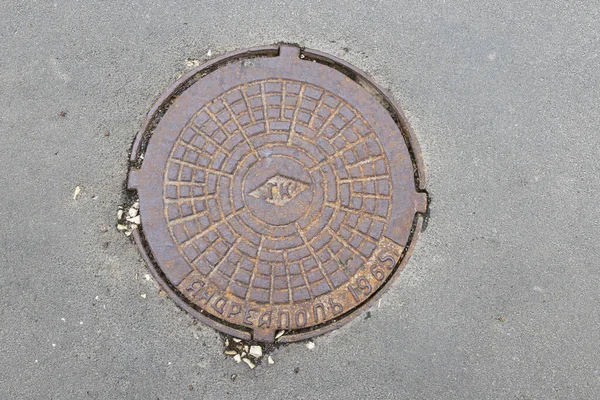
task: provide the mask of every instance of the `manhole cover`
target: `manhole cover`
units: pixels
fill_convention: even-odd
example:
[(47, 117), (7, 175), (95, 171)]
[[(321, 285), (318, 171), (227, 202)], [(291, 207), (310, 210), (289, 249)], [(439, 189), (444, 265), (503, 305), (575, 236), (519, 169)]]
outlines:
[(142, 225), (135, 238), (156, 278), (179, 305), (199, 319), (224, 332), (245, 339), (271, 342), (279, 331), (286, 331), (279, 341), (295, 341), (329, 331), (346, 322), (379, 294), (381, 290), (404, 266), (416, 238), (427, 203), (424, 178), (418, 146), (403, 115), (373, 82), (357, 69), (332, 56), (291, 46), (274, 46), (241, 51), (218, 58), (182, 77), (154, 106), (134, 145), (128, 188), (138, 190)]

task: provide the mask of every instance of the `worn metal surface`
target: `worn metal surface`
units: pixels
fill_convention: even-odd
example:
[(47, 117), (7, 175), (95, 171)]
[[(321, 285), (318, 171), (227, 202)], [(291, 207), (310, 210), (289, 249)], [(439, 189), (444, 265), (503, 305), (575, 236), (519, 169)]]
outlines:
[(135, 141), (128, 187), (139, 192), (143, 230), (135, 237), (156, 278), (181, 307), (218, 330), (243, 338), (271, 342), (279, 330), (287, 331), (280, 341), (300, 340), (335, 328), (379, 295), (380, 289), (399, 273), (409, 256), (428, 203), (419, 149), (404, 116), (375, 84), (348, 64), (318, 52), (290, 46), (274, 46), (238, 52), (223, 56), (185, 75), (158, 100)]

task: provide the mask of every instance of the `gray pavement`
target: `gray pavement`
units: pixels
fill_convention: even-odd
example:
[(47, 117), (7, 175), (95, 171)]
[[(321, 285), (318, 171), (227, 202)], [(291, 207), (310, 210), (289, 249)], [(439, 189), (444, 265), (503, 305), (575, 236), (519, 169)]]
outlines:
[[(46, 2), (0, 1), (0, 264), (0, 399), (199, 399), (249, 398), (284, 399), (408, 398), (428, 399), (595, 399), (600, 391), (600, 273), (598, 268), (600, 225), (600, 126), (599, 11), (598, 2), (386, 1), (181, 1)], [(432, 198), (431, 219), (406, 270), (371, 312), (336, 332), (317, 338), (313, 351), (298, 343), (274, 351), (275, 364), (251, 370), (222, 356), (222, 340), (213, 330), (195, 322), (159, 291), (132, 243), (114, 229), (116, 207), (122, 202), (128, 150), (146, 112), (157, 98), (186, 68), (186, 58), (205, 60), (208, 54), (280, 41), (293, 42), (337, 55), (367, 71), (399, 100), (415, 130), (423, 150)], [(76, 185), (83, 189), (77, 200), (72, 198)]]

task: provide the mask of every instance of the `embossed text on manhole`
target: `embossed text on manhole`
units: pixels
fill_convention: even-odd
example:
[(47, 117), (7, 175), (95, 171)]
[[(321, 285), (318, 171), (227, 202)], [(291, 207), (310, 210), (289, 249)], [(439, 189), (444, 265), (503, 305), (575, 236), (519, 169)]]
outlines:
[(283, 45), (246, 50), (222, 56), (183, 76), (153, 107), (134, 144), (128, 187), (138, 192), (142, 225), (134, 236), (156, 279), (179, 305), (199, 319), (224, 332), (245, 339), (272, 342), (278, 332), (285, 331), (280, 341), (295, 341), (331, 330), (350, 319), (381, 293), (381, 289), (402, 270), (415, 240), (428, 204), (419, 148), (404, 116), (378, 86), (349, 64), (322, 53)]

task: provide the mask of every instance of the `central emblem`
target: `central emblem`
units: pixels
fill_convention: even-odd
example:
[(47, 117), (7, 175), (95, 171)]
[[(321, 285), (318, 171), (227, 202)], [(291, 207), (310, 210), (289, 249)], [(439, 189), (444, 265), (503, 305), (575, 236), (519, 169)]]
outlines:
[(309, 185), (303, 182), (296, 180), (277, 174), (266, 181), (256, 189), (248, 194), (249, 196), (266, 201), (267, 202), (279, 206), (283, 206), (309, 187)]

